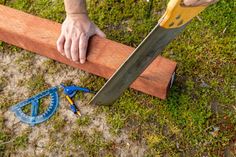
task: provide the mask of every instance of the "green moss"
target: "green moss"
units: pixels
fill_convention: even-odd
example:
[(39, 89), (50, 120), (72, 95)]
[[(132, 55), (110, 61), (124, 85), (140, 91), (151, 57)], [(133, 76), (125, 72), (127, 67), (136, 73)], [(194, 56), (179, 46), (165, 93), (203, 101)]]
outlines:
[(36, 55), (31, 52), (24, 51), (21, 56), (16, 59), (15, 62), (18, 64), (22, 63), (20, 62), (32, 61), (34, 58), (35, 56)]
[(122, 128), (124, 127), (125, 119), (122, 119), (120, 114), (115, 114), (111, 116), (108, 118), (108, 123), (111, 124), (111, 132), (116, 134), (120, 132), (121, 128)]
[(23, 134), (19, 135), (16, 136), (12, 131), (5, 126), (4, 125), (4, 120), (3, 116), (0, 116), (0, 150), (0, 156), (8, 156), (14, 152), (21, 150), (26, 148), (28, 144), (28, 135), (31, 130), (32, 129), (26, 129)]
[(0, 48), (1, 52), (3, 50), (3, 46), (4, 44), (1, 40), (0, 43)]
[(33, 1), (31, 0), (18, 0), (14, 1), (10, 1), (9, 4), (11, 7), (21, 10), (26, 11), (30, 8), (31, 4)]
[(63, 22), (64, 17), (65, 19), (65, 14), (63, 1), (59, 0), (34, 0), (34, 2), (32, 4), (30, 10), (29, 8), (29, 12), (34, 13), (36, 15), (53, 20), (59, 22)]
[(45, 113), (49, 106), (51, 102), (51, 97), (49, 96), (47, 96), (45, 97), (39, 100), (41, 101), (39, 101), (40, 105), (39, 112), (37, 113), (41, 114)]
[[(64, 8), (63, 1), (59, 0), (6, 0), (6, 5), (10, 5), (9, 6), (14, 8), (20, 10), (36, 15), (42, 17), (54, 20), (60, 22), (62, 22), (65, 17), (65, 13)], [(0, 1), (0, 4), (4, 4), (4, 0)]]
[(35, 54), (31, 52), (26, 51), (22, 51), (24, 52), (20, 52), (22, 53), (19, 57), (15, 59), (15, 63), (19, 66), (16, 67), (18, 68), (20, 72), (23, 72), (32, 70), (32, 65), (34, 64), (34, 60)]
[(83, 116), (79, 118), (78, 118), (76, 122), (77, 122), (78, 126), (86, 126), (90, 124), (91, 122), (91, 120), (89, 116), (85, 115), (86, 116)]
[(71, 142), (76, 146), (78, 147), (78, 146), (82, 147), (85, 152), (91, 156), (106, 155), (111, 154), (112, 152), (112, 147), (111, 149), (112, 143), (113, 142), (106, 142), (104, 138), (103, 137), (101, 132), (96, 131), (91, 135), (86, 134), (85, 132), (82, 132), (78, 130), (76, 131), (74, 131), (71, 136), (72, 140)]
[(5, 111), (9, 109), (9, 107), (17, 103), (19, 100), (15, 99), (14, 100), (10, 98), (13, 96), (13, 93), (10, 93), (6, 95), (1, 94), (0, 97), (0, 110)]
[(2, 114), (0, 117), (0, 125), (1, 131), (3, 129), (4, 125), (4, 118)]
[(28, 134), (24, 134), (22, 135), (15, 138), (17, 139), (15, 139), (13, 144), (15, 149), (21, 148), (22, 149), (26, 148), (28, 144), (28, 139), (29, 141), (28, 136)]
[(62, 118), (58, 112), (55, 114), (54, 115), (48, 122), (48, 125), (52, 125), (53, 127), (53, 133), (56, 134), (54, 133), (62, 131), (62, 129), (63, 129), (65, 125), (69, 125), (66, 123), (66, 121), (63, 117)]
[[(39, 104), (38, 115), (40, 115), (46, 112), (47, 111), (49, 106), (51, 102), (51, 97), (49, 96), (45, 96), (47, 97), (44, 97), (39, 100)], [(27, 106), (22, 107), (22, 111), (27, 115), (31, 116), (31, 112), (32, 104), (28, 104), (30, 105), (25, 105)]]
[(29, 90), (32, 94), (31, 95), (37, 94), (38, 93), (42, 91), (47, 89), (48, 87), (48, 86), (45, 82), (45, 80), (43, 74), (39, 74), (35, 75), (33, 74), (29, 79), (24, 82), (24, 83)]
[(6, 4), (6, 0), (0, 0), (0, 4)]
[(103, 86), (106, 81), (105, 79), (94, 75), (89, 75), (91, 76), (81, 77), (80, 80), (81, 82), (81, 86), (88, 88), (91, 90), (97, 92), (95, 91), (99, 91), (99, 89)]
[(9, 45), (7, 43), (0, 41), (0, 49), (2, 54), (13, 55), (17, 53), (23, 49), (20, 48), (15, 46)]
[(23, 113), (24, 113), (29, 116), (31, 116), (31, 104), (28, 105), (23, 107), (22, 108)]
[(3, 156), (4, 156), (5, 152), (7, 151), (6, 148), (7, 148), (5, 142), (8, 142), (10, 140), (10, 136), (9, 132), (6, 132), (2, 130), (0, 132), (0, 155)]
[(0, 93), (3, 89), (3, 88), (7, 86), (8, 84), (8, 77), (4, 76), (0, 76)]
[(49, 60), (44, 61), (43, 65), (45, 69), (45, 72), (48, 74), (55, 74), (59, 72), (63, 67), (57, 62), (51, 59), (47, 59)]
[[(235, 111), (234, 109), (236, 97), (235, 86), (236, 75), (235, 70), (235, 61), (236, 57), (235, 52), (236, 47), (235, 42), (236, 17), (234, 13), (235, 7), (234, 1), (230, 0), (221, 0), (217, 4), (213, 5), (199, 15), (199, 19), (195, 18), (180, 36), (167, 47), (163, 55), (174, 60), (178, 63), (177, 75), (175, 83), (173, 87), (170, 91), (168, 99), (163, 101), (153, 97), (142, 94), (133, 90), (127, 90), (120, 99), (115, 102), (112, 106), (106, 107), (100, 107), (98, 115), (101, 112), (106, 113), (107, 119), (111, 132), (118, 134), (123, 130), (127, 131), (130, 139), (134, 142), (142, 142), (147, 143), (147, 148), (146, 153), (152, 156), (158, 155), (175, 156), (202, 156), (206, 154), (209, 156), (223, 155), (224, 150), (227, 148), (234, 137), (236, 131), (231, 127), (236, 125)], [(89, 12), (89, 16), (100, 28), (106, 32), (108, 38), (114, 40), (136, 47), (151, 29), (156, 25), (166, 6), (167, 0), (163, 1), (153, 0), (153, 5), (141, 0), (137, 1), (133, 0), (119, 1), (110, 0), (106, 1), (93, 0), (88, 2)], [(63, 5), (63, 1), (55, 0), (37, 0), (33, 1), (27, 0), (19, 0), (15, 1), (7, 0), (6, 4), (18, 9), (23, 10), (32, 14), (62, 22), (65, 16)], [(106, 141), (99, 133), (95, 133), (94, 138), (83, 132), (77, 131), (72, 132), (72, 143), (80, 145), (84, 151), (91, 155), (96, 155), (103, 150), (109, 153), (113, 144)], [(97, 92), (105, 82), (105, 80), (96, 76), (87, 76), (80, 79), (81, 86), (88, 87)], [(47, 86), (42, 73), (41, 75), (32, 76), (31, 80), (27, 80), (25, 84), (30, 91), (40, 91)], [(50, 61), (44, 65), (52, 75), (58, 72), (57, 63)], [(214, 137), (210, 134), (208, 128), (217, 125), (220, 129), (218, 137)], [(63, 126), (63, 120), (56, 120), (55, 130), (60, 131)], [(10, 47), (6, 44), (0, 42), (0, 48), (3, 53), (11, 53), (4, 50)], [(88, 119), (87, 118), (78, 120), (79, 125), (88, 125)], [(8, 101), (5, 96), (0, 95), (1, 107), (5, 99)], [(74, 82), (73, 78), (66, 81), (69, 85)], [(216, 107), (217, 111), (212, 110), (212, 106)]]

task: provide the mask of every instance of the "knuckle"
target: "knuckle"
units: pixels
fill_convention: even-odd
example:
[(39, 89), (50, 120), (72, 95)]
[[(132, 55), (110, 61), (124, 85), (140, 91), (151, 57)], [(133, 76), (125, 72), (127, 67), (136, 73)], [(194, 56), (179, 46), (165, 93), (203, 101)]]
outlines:
[(80, 46), (81, 48), (81, 49), (85, 50), (87, 46), (87, 41), (83, 41)]
[(78, 40), (80, 36), (80, 32), (75, 32), (71, 34), (72, 41), (73, 40)]
[(67, 26), (64, 30), (66, 34), (69, 34), (70, 32), (70, 30)]
[(70, 47), (66, 45), (64, 48), (65, 52), (68, 52), (66, 53), (70, 52)]
[(89, 33), (85, 32), (80, 35), (86, 40), (89, 38)]

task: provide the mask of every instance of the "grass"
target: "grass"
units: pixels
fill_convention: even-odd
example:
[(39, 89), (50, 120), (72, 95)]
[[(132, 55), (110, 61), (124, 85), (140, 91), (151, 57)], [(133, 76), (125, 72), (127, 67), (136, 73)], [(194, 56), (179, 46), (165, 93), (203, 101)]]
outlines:
[(8, 82), (7, 84), (8, 79), (7, 81), (8, 78), (6, 76), (2, 76), (1, 78), (0, 76), (0, 90), (1, 92), (6, 85), (7, 87)]
[[(199, 18), (195, 18), (180, 36), (167, 47), (163, 53), (164, 56), (170, 58), (178, 63), (177, 75), (175, 83), (170, 92), (167, 100), (161, 101), (158, 99), (135, 91), (130, 89), (125, 92), (122, 97), (111, 106), (107, 106), (99, 107), (98, 112), (106, 114), (106, 119), (110, 129), (110, 133), (115, 137), (120, 136), (125, 130), (130, 141), (140, 144), (145, 143), (146, 147), (145, 156), (191, 156), (221, 156), (225, 153), (232, 154), (235, 149), (234, 141), (235, 143), (236, 108), (235, 110), (236, 90), (235, 84), (236, 76), (236, 66), (235, 62), (236, 58), (236, 36), (235, 32), (236, 28), (235, 2), (231, 0), (221, 0), (217, 4), (213, 5), (199, 15)], [(150, 10), (150, 4), (145, 1), (140, 1), (129, 0), (123, 1), (105, 0), (101, 1), (97, 0), (91, 0), (88, 4), (89, 14), (90, 18), (106, 33), (108, 38), (134, 47), (138, 45), (147, 34), (155, 25), (166, 7), (167, 1), (154, 0)], [(65, 14), (62, 1), (56, 0), (15, 0), (17, 1), (6, 0), (6, 5), (25, 11), (32, 14), (60, 22), (65, 18)], [(114, 148), (119, 147), (114, 142), (105, 140), (102, 133), (95, 131), (91, 137), (86, 131), (75, 130), (67, 134), (72, 138), (71, 142), (75, 146), (80, 145), (83, 153), (95, 156), (100, 156), (102, 151), (112, 154), (116, 152)], [(43, 74), (39, 74), (22, 84), (32, 91), (38, 92), (46, 88), (45, 82)], [(82, 86), (86, 86), (95, 91), (99, 90), (106, 80), (95, 76), (81, 78)], [(48, 72), (53, 75), (62, 69), (52, 61), (48, 61), (44, 63), (44, 67), (56, 67), (48, 70)], [(78, 126), (89, 127), (91, 120), (86, 116), (77, 120)], [(56, 118), (54, 128), (59, 133), (64, 127), (64, 120), (60, 118)], [(4, 43), (0, 43), (0, 50), (11, 49), (10, 53), (19, 51), (19, 49), (8, 45)], [(2, 131), (0, 137), (2, 141), (8, 141), (10, 138), (7, 132)], [(1, 76), (1, 88), (4, 88), (7, 81)], [(20, 143), (27, 143), (27, 138), (23, 137), (16, 141)], [(219, 131), (214, 137), (212, 133), (215, 127), (219, 127)], [(0, 145), (0, 149), (3, 151), (9, 148)], [(26, 54), (26, 59), (31, 57)], [(3, 0), (0, 3), (3, 4)]]
[(91, 118), (88, 116), (86, 115), (78, 119), (76, 120), (78, 121), (76, 121), (79, 126), (89, 126), (87, 125), (91, 124)]
[(63, 129), (63, 128), (66, 124), (65, 118), (64, 120), (61, 116), (58, 115), (60, 114), (56, 114), (56, 115), (52, 117), (52, 121), (54, 122), (53, 125), (53, 133), (58, 132)]
[(16, 136), (17, 137), (12, 138), (12, 133), (7, 129), (3, 127), (3, 123), (2, 118), (1, 116), (1, 123), (0, 140), (0, 154), (1, 156), (8, 155), (15, 153), (20, 149), (23, 150), (28, 146), (28, 134), (30, 130), (26, 130), (25, 132), (20, 135)]
[[(34, 64), (34, 60), (35, 54), (25, 51), (27, 52), (23, 52), (22, 55), (23, 56), (18, 57), (15, 61), (15, 62), (18, 66), (16, 67), (18, 68), (20, 72), (30, 71), (32, 70), (31, 66), (32, 68), (32, 64)], [(16, 48), (14, 51), (18, 51), (20, 50)]]
[(74, 131), (72, 134), (72, 141), (71, 141), (76, 147), (81, 146), (85, 152), (91, 156), (102, 156), (111, 154), (112, 146), (112, 142), (106, 142), (105, 139), (103, 139), (102, 133), (97, 131), (93, 131), (95, 132), (91, 135), (93, 136), (89, 136), (85, 133), (80, 131)]
[(35, 94), (40, 92), (48, 88), (49, 87), (45, 82), (45, 80), (43, 74), (33, 74), (29, 79), (25, 80), (24, 84), (32, 94), (30, 95), (35, 95)]
[(45, 72), (49, 74), (53, 74), (52, 75), (60, 71), (61, 68), (64, 68), (60, 65), (62, 64), (55, 64), (57, 63), (53, 60), (49, 59), (43, 62), (43, 67), (45, 68)]
[(19, 148), (26, 148), (28, 144), (28, 133), (27, 135), (26, 133), (22, 135), (17, 137), (14, 142), (14, 148), (18, 149)]
[(8, 109), (12, 104), (16, 104), (18, 100), (14, 99), (16, 100), (12, 100), (11, 98), (13, 95), (13, 93), (10, 93), (6, 95), (0, 95), (0, 110), (3, 112), (7, 110), (8, 110)]

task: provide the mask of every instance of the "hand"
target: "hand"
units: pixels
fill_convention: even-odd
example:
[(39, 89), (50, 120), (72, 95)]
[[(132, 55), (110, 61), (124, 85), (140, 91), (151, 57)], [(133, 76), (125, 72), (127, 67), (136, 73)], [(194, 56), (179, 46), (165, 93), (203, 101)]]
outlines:
[(212, 4), (217, 2), (219, 0), (184, 0), (184, 4), (187, 6), (192, 6), (207, 5)]
[(80, 61), (81, 64), (85, 63), (86, 59), (86, 53), (87, 49), (88, 41), (91, 36), (95, 34), (105, 38), (105, 34), (92, 22), (90, 20), (87, 15), (88, 14), (71, 14), (66, 16), (66, 18), (62, 25), (61, 32), (60, 36), (57, 41), (57, 48), (60, 53), (70, 59), (76, 62)]

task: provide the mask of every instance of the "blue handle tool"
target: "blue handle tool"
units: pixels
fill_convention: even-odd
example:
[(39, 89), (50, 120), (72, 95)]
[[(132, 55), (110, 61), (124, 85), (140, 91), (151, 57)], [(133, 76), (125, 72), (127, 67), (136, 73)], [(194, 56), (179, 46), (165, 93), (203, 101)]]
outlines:
[(61, 86), (63, 89), (64, 94), (66, 95), (66, 99), (68, 100), (70, 104), (70, 108), (72, 111), (74, 113), (80, 116), (81, 116), (81, 114), (79, 110), (76, 106), (71, 98), (73, 98), (77, 91), (81, 91), (87, 93), (96, 93), (90, 90), (90, 89), (78, 86), (73, 85), (69, 86), (65, 86), (64, 84), (61, 84)]
[(73, 85), (69, 86), (64, 86), (66, 85), (61, 84), (61, 86), (64, 90), (64, 93), (70, 97), (72, 98), (76, 93), (77, 91), (81, 91), (87, 93), (95, 93), (95, 92), (90, 90), (90, 89), (78, 86)]
[(76, 106), (71, 98), (67, 95), (66, 96), (67, 101), (68, 100), (70, 104), (70, 108), (74, 114), (81, 116), (81, 114), (79, 110)]

